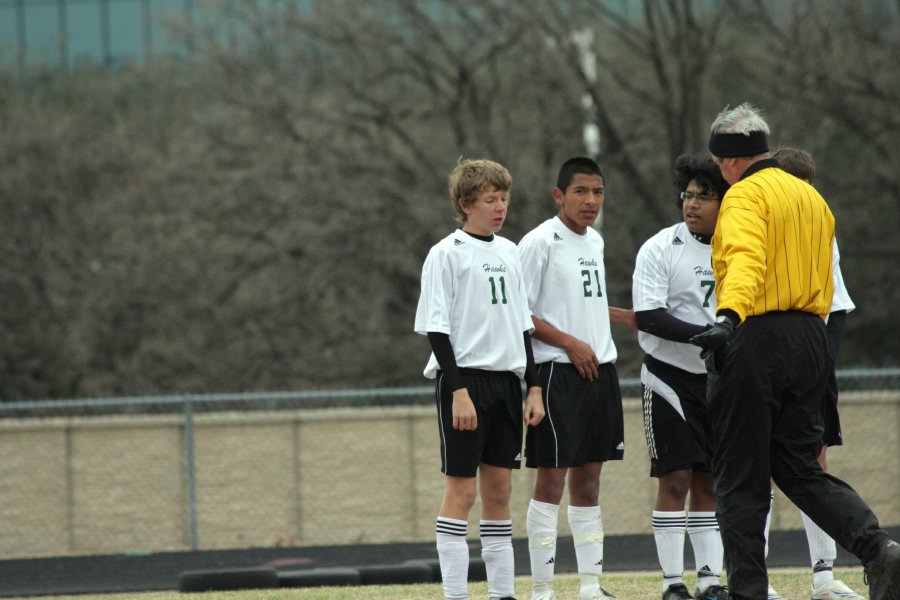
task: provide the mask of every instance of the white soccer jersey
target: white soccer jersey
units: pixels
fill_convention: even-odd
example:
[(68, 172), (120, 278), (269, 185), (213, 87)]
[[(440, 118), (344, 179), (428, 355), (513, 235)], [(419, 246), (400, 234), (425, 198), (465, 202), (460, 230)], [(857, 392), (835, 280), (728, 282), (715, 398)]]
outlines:
[(845, 286), (840, 267), (840, 257), (836, 239), (833, 244), (833, 254), (832, 261), (834, 285), (834, 294), (830, 312), (841, 311), (850, 312), (856, 308)]
[[(617, 352), (611, 336), (604, 266), (604, 241), (597, 231), (589, 227), (583, 236), (571, 231), (557, 216), (541, 224), (523, 237), (519, 246), (529, 307), (534, 315), (556, 328), (572, 335), (589, 344), (602, 364), (616, 361)], [(536, 363), (552, 361), (570, 363), (566, 351), (533, 338), (532, 344)]]
[[(645, 242), (637, 255), (632, 287), (633, 307), (635, 312), (664, 308), (671, 315), (685, 322), (701, 325), (713, 324), (716, 308), (715, 282), (711, 265), (711, 246), (697, 241), (683, 222), (664, 229)], [(698, 347), (690, 344), (670, 341), (644, 332), (638, 332), (639, 344), (644, 351), (659, 360), (692, 373), (705, 373), (706, 369)]]
[[(488, 243), (473, 237), (461, 230), (456, 230), (431, 248), (422, 268), (421, 291), (416, 314), (414, 330), (423, 336), (430, 332), (448, 333), (458, 367), (495, 371), (511, 371), (523, 378), (527, 362), (522, 334), (533, 329), (522, 280), (522, 270), (515, 244), (496, 235)], [(433, 379), (440, 367), (432, 352), (424, 372), (425, 377)]]

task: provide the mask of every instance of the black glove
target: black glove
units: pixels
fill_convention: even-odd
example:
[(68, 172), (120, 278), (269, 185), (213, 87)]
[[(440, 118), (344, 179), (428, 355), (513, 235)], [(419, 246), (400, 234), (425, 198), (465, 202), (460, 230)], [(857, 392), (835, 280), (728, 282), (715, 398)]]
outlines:
[(713, 326), (704, 332), (693, 336), (689, 341), (693, 344), (702, 347), (701, 358), (705, 359), (716, 350), (724, 346), (730, 341), (735, 325), (734, 319), (727, 315), (719, 315)]

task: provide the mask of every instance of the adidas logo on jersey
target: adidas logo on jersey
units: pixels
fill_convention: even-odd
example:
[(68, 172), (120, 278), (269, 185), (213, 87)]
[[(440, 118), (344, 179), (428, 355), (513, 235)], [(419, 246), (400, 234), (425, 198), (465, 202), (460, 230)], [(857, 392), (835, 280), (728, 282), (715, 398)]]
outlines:
[(672, 244), (673, 245), (682, 245), (684, 244), (683, 240), (679, 239), (681, 238), (677, 236), (673, 239)]
[(553, 236), (553, 240), (556, 241), (562, 241), (563, 239), (558, 233), (554, 232)]
[(455, 239), (454, 242), (454, 246), (458, 246), (463, 245), (466, 243), (458, 239)]

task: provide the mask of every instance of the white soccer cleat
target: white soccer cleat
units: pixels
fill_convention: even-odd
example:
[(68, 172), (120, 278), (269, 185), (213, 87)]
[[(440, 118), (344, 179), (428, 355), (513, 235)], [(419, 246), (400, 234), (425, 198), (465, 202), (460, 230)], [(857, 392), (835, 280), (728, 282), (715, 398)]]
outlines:
[(811, 600), (864, 600), (866, 599), (854, 591), (840, 580), (833, 580), (817, 588), (812, 588)]
[(549, 590), (540, 593), (536, 595), (532, 595), (532, 600), (557, 600), (554, 590)]
[(579, 600), (617, 600), (616, 597), (606, 590), (601, 587), (595, 594), (588, 596), (581, 596)]
[(770, 585), (768, 585), (767, 600), (783, 600), (783, 598), (780, 593), (779, 593)]

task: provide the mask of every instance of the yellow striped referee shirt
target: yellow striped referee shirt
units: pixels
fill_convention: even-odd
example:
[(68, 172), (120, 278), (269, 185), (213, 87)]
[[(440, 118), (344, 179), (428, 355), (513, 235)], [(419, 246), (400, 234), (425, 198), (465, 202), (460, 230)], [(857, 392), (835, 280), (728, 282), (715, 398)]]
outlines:
[(834, 217), (821, 195), (810, 185), (781, 170), (773, 159), (765, 159), (751, 165), (739, 181), (730, 187), (722, 200), (716, 227), (712, 240), (712, 261), (716, 284), (717, 310), (729, 309), (737, 313), (742, 323), (745, 318), (773, 311), (799, 310), (824, 316), (829, 313), (833, 296), (832, 247), (834, 236)]

